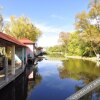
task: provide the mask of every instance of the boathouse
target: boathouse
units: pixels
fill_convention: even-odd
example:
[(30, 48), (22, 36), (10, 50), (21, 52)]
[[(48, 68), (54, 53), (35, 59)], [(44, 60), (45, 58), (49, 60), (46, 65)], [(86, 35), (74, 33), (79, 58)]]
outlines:
[(0, 33), (0, 89), (6, 85), (13, 80), (23, 72), (25, 64), (24, 62), (26, 61), (24, 61), (25, 59), (23, 58), (27, 57), (23, 54), (25, 54), (26, 46), (22, 43), (13, 37), (1, 32)]

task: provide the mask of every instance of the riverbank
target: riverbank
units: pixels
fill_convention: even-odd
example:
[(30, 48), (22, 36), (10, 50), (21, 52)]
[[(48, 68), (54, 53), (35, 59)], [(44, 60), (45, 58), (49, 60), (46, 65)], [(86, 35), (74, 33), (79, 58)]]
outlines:
[(96, 57), (87, 57), (75, 56), (66, 56), (67, 58), (80, 59), (91, 61), (96, 62), (98, 61)]
[(97, 58), (95, 57), (88, 57), (76, 56), (67, 56), (63, 57), (65, 56), (59, 56), (61, 55), (57, 56), (59, 55), (54, 56), (56, 55), (52, 56), (47, 56), (47, 59), (58, 60), (68, 60), (68, 58), (79, 59), (87, 60), (90, 61), (94, 62), (98, 62)]

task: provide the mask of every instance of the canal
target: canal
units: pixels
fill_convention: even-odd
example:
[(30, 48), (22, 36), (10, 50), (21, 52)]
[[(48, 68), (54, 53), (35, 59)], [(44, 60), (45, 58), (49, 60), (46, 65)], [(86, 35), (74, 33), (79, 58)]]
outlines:
[[(90, 61), (80, 60), (76, 59), (60, 60), (53, 59), (47, 60), (44, 59), (44, 60), (40, 62), (34, 67), (33, 72), (34, 77), (29, 79), (26, 77), (25, 73), (24, 73), (14, 81), (10, 84), (1, 90), (0, 91), (0, 100), (64, 100), (69, 96), (76, 92), (82, 88), (86, 85), (100, 76), (100, 64), (97, 63), (97, 64)], [(100, 87), (97, 88), (80, 99), (81, 100), (100, 100)]]

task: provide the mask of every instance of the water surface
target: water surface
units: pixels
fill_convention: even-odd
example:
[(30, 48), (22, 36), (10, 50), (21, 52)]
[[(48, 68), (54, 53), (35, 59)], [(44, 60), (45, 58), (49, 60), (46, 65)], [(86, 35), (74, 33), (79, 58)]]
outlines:
[[(81, 60), (75, 59), (71, 59), (67, 60), (62, 60), (64, 61), (56, 60), (43, 60), (43, 61), (38, 63), (36, 76), (35, 79), (36, 80), (31, 80), (29, 83), (29, 90), (30, 90), (29, 94), (27, 98), (27, 100), (65, 100), (66, 98), (74, 93), (79, 90), (87, 84), (100, 76), (100, 66), (96, 66), (96, 64), (92, 62), (88, 61)], [(91, 93), (85, 97), (80, 99), (84, 100), (84, 98), (87, 98), (86, 100), (99, 100), (97, 95), (96, 94), (100, 94), (100, 89), (96, 90)], [(91, 96), (91, 99), (88, 99), (90, 98)], [(95, 97), (94, 95), (95, 94)]]

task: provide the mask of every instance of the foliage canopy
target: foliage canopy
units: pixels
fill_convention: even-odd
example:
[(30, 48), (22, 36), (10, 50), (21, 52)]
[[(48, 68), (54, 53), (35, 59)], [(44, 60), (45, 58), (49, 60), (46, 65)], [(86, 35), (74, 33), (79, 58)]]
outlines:
[(9, 34), (9, 35), (13, 36), (18, 39), (25, 38), (27, 38), (33, 41), (35, 41), (41, 36), (42, 32), (34, 25), (33, 24), (29, 19), (29, 18), (22, 16), (18, 18), (14, 16), (11, 16), (10, 20), (11, 21), (6, 24), (4, 29), (5, 33)]

